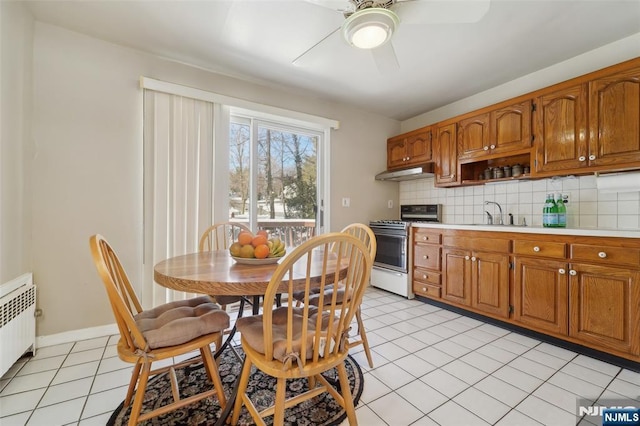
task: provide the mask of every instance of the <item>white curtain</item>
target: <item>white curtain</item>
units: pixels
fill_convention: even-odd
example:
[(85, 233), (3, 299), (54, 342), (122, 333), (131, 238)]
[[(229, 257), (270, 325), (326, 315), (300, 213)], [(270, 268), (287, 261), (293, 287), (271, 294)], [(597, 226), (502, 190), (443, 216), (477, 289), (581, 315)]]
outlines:
[(153, 265), (167, 258), (197, 251), (199, 236), (212, 222), (213, 169), (214, 153), (214, 103), (145, 89), (144, 94), (144, 238), (145, 246), (143, 287), (140, 294), (144, 306), (149, 307), (170, 301), (187, 298), (193, 295), (167, 289), (153, 282)]

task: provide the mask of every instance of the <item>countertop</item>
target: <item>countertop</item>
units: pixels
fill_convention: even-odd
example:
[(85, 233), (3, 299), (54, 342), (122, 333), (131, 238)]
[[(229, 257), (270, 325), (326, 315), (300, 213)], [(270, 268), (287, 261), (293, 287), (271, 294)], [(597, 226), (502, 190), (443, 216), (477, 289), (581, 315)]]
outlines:
[(454, 229), (478, 231), (508, 232), (538, 234), (558, 235), (594, 236), (611, 237), (640, 238), (640, 230), (607, 229), (597, 228), (550, 228), (531, 226), (493, 225), (478, 225), (423, 223), (412, 223), (412, 227), (421, 228), (450, 229)]

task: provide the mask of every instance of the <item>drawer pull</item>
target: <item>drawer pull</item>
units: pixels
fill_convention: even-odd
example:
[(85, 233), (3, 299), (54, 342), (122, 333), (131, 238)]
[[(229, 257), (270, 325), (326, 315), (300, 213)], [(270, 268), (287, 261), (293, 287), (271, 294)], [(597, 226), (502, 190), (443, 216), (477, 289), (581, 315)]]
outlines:
[(428, 239), (428, 237), (427, 236), (423, 236), (422, 240), (423, 238), (423, 241), (427, 241)]
[(427, 288), (425, 287), (423, 287), (422, 290), (423, 292), (427, 292)]
[(572, 276), (576, 276), (577, 275), (577, 271), (573, 270), (570, 270), (569, 274)]
[(599, 257), (604, 259), (604, 258), (608, 257), (607, 256), (606, 252), (599, 252), (598, 255)]
[(425, 255), (423, 255), (423, 259), (426, 259), (424, 260), (429, 259), (429, 256)]
[(475, 262), (477, 260), (475, 256), (474, 256), (470, 259)]
[(566, 273), (565, 269), (561, 268), (558, 271), (558, 272), (560, 275), (564, 275)]
[(586, 159), (586, 157), (585, 156), (581, 156), (577, 159), (579, 159), (579, 161), (585, 161)]
[(427, 275), (423, 274), (423, 279), (427, 280), (426, 279), (429, 277)]
[(540, 247), (536, 246), (533, 248), (534, 253), (535, 252), (540, 252)]
[(467, 254), (465, 257), (465, 260), (469, 260), (470, 258)]

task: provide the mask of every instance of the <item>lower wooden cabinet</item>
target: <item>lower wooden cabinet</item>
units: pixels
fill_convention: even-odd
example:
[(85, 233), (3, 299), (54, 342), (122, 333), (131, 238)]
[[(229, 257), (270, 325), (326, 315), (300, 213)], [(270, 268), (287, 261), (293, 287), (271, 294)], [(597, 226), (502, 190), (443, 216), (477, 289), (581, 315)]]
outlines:
[(542, 330), (564, 335), (568, 334), (568, 278), (566, 262), (551, 261), (547, 259), (537, 259), (522, 257), (515, 258), (514, 292), (513, 303), (514, 303), (513, 318), (516, 322)]
[(462, 305), (470, 305), (471, 301), (471, 273), (470, 252), (466, 250), (462, 250), (447, 248), (443, 248), (442, 253), (442, 268), (443, 272), (442, 283), (442, 298)]
[(574, 263), (570, 265), (569, 276), (569, 303), (570, 311), (569, 332), (570, 336), (606, 349), (611, 349), (640, 356), (640, 334), (638, 330), (640, 323), (640, 272), (627, 269)]
[(509, 256), (504, 254), (479, 252), (473, 252), (471, 258), (471, 276), (472, 280), (471, 289), (471, 306), (480, 311), (492, 314), (499, 317), (508, 318), (509, 314)]
[(426, 244), (414, 239), (413, 291), (417, 295), (437, 300), (559, 338), (640, 362), (640, 240), (629, 238), (597, 237), (510, 233), (508, 238), (503, 232), (448, 230)]

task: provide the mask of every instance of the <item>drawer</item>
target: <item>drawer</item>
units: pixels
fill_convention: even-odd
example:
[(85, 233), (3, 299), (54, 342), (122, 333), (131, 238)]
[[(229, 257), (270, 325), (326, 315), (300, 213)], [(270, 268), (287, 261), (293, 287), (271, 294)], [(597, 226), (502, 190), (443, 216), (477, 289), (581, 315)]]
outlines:
[(430, 230), (417, 228), (418, 229), (414, 229), (414, 243), (441, 244), (441, 233)]
[(476, 250), (494, 252), (509, 253), (511, 249), (511, 240), (507, 239), (495, 238), (469, 237), (452, 236), (445, 236), (443, 239), (443, 245), (468, 250)]
[(440, 286), (441, 282), (441, 274), (438, 272), (436, 272), (419, 268), (414, 268), (413, 275), (413, 280), (418, 281), (422, 283), (426, 283), (434, 285)]
[(608, 246), (599, 245), (577, 244), (571, 244), (571, 261), (583, 261), (594, 262), (604, 264), (614, 264), (631, 266), (636, 268), (640, 267), (640, 248), (628, 248)]
[(412, 288), (413, 292), (418, 295), (436, 298), (441, 298), (441, 289), (440, 287), (414, 281)]
[(566, 259), (566, 243), (560, 242), (521, 240), (514, 240), (513, 252), (517, 255), (535, 256), (559, 259)]
[(416, 244), (414, 247), (414, 267), (422, 267), (424, 268), (440, 270), (440, 247), (436, 245), (429, 245)]

